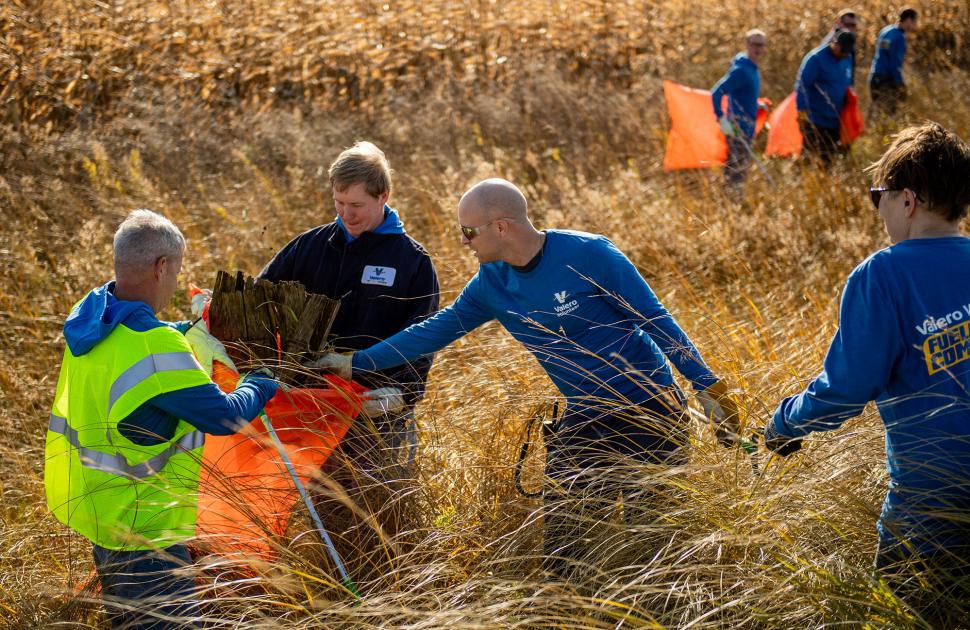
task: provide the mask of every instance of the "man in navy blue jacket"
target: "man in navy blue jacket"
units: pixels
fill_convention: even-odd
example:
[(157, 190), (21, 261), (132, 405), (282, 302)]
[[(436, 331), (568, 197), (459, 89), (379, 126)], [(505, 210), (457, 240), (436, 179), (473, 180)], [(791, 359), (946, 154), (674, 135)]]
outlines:
[(887, 114), (894, 114), (899, 100), (905, 93), (905, 84), (902, 73), (902, 67), (907, 48), (906, 35), (914, 31), (917, 23), (917, 11), (911, 8), (906, 8), (899, 12), (898, 23), (887, 26), (880, 31), (876, 44), (876, 51), (870, 71), (869, 82), (871, 101), (873, 109)]
[[(384, 153), (372, 143), (360, 142), (342, 153), (330, 167), (329, 174), (337, 216), (335, 221), (304, 232), (281, 249), (260, 273), (260, 277), (273, 281), (298, 281), (311, 293), (325, 294), (342, 302), (331, 327), (332, 343), (335, 350), (343, 352), (365, 348), (400, 331), (438, 309), (439, 287), (435, 268), (429, 255), (421, 245), (407, 234), (399, 214), (387, 204), (391, 189), (391, 172)], [(410, 412), (423, 395), (432, 357), (428, 356), (399, 368), (359, 375), (361, 382), (379, 389), (386, 408), (398, 420)], [(400, 431), (405, 427), (387, 427)]]
[(317, 365), (345, 376), (379, 370), (425, 357), (494, 318), (533, 354), (567, 401), (567, 408), (547, 446), (546, 473), (551, 485), (545, 496), (552, 507), (546, 517), (545, 566), (558, 575), (567, 575), (572, 563), (585, 549), (583, 539), (592, 523), (576, 514), (574, 498), (596, 488), (607, 496), (619, 492), (642, 496), (644, 483), (628, 483), (633, 477), (622, 473), (624, 464), (674, 465), (684, 463), (687, 427), (684, 395), (674, 381), (668, 358), (692, 384), (724, 443), (734, 443), (738, 430), (737, 411), (722, 382), (712, 373), (695, 347), (627, 257), (604, 236), (565, 230), (536, 231), (528, 216), (526, 199), (514, 184), (494, 178), (474, 185), (460, 200), (458, 212), (464, 244), (474, 252), (481, 267), (454, 302), (430, 318), (372, 346), (349, 355), (331, 353), (318, 360)]
[(896, 591), (922, 614), (931, 627), (955, 627), (960, 613), (954, 605), (970, 603), (970, 240), (961, 234), (960, 224), (970, 206), (970, 146), (934, 122), (903, 130), (880, 160), (871, 167), (874, 186), (869, 192), (893, 244), (865, 259), (849, 276), (843, 292), (839, 325), (820, 374), (801, 393), (783, 400), (765, 428), (766, 445), (784, 456), (800, 449), (800, 439), (811, 432), (834, 430), (874, 401), (885, 426), (889, 488), (877, 526), (879, 537), (876, 566)]
[(830, 42), (812, 50), (804, 58), (799, 69), (795, 84), (796, 102), (800, 126), (804, 140), (804, 148), (807, 154), (818, 159), (824, 166), (829, 164), (837, 151), (840, 141), (840, 115), (845, 102), (846, 93), (852, 82), (851, 56), (855, 47), (855, 37), (851, 32), (843, 31), (836, 33)]
[[(754, 138), (760, 88), (760, 77), (758, 65), (766, 50), (766, 38), (763, 30), (753, 29), (745, 33), (746, 51), (735, 56), (729, 70), (712, 88), (712, 99), (714, 111), (728, 144), (728, 154), (725, 169), (725, 178), (728, 189), (734, 196), (738, 194), (750, 164), (752, 152), (751, 145)], [(722, 109), (722, 99), (727, 95), (727, 110)]]
[[(362, 349), (389, 337), (438, 310), (439, 286), (435, 268), (426, 250), (406, 232), (399, 214), (387, 204), (392, 188), (391, 170), (383, 152), (370, 142), (360, 142), (341, 153), (328, 170), (337, 215), (335, 221), (304, 232), (281, 249), (260, 273), (260, 277), (276, 282), (285, 280), (302, 282), (307, 291), (339, 299), (341, 304), (331, 327), (331, 341), (336, 351), (345, 352)], [(408, 363), (357, 375), (357, 380), (373, 388), (363, 411), (375, 424), (356, 422), (325, 469), (337, 478), (353, 496), (367, 487), (390, 490), (395, 480), (409, 476), (417, 440), (413, 409), (423, 395), (433, 356), (429, 355)], [(393, 535), (398, 516), (391, 514), (383, 523), (386, 533)]]

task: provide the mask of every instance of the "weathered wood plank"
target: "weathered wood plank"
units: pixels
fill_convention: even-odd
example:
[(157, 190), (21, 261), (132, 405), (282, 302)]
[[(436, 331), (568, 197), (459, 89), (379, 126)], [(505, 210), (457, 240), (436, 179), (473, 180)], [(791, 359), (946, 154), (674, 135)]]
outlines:
[(258, 365), (265, 365), (297, 375), (300, 363), (311, 354), (324, 349), (327, 345), (329, 332), (339, 307), (339, 302), (326, 296), (307, 293), (299, 282), (273, 283), (248, 277), (241, 272), (233, 274), (221, 271), (216, 274), (210, 308), (210, 329), (215, 336), (224, 342), (231, 357), (240, 369), (250, 369)]

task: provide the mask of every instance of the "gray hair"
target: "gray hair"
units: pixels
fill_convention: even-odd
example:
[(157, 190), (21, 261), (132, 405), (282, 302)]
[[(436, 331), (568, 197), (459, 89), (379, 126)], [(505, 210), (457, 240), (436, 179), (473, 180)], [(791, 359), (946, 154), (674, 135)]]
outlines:
[(136, 209), (129, 214), (116, 231), (113, 242), (115, 270), (124, 269), (135, 270), (144, 268), (152, 264), (160, 257), (181, 258), (185, 248), (186, 241), (180, 230), (169, 220), (163, 216), (147, 209)]
[(753, 38), (759, 36), (766, 39), (766, 35), (764, 31), (758, 28), (754, 28), (747, 31), (744, 36), (746, 44), (750, 42)]

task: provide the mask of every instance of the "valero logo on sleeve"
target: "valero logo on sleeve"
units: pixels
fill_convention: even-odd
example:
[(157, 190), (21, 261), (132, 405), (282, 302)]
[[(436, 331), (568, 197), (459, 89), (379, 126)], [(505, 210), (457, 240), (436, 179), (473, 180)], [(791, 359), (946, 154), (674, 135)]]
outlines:
[(396, 274), (396, 269), (391, 267), (377, 266), (369, 265), (364, 267), (361, 280), (362, 284), (368, 284), (388, 287), (393, 286)]

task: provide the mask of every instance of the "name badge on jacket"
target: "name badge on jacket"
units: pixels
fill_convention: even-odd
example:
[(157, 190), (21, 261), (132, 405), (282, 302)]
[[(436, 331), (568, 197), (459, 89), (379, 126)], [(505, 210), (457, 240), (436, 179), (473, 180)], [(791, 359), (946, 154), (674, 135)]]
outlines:
[(391, 267), (375, 266), (369, 265), (364, 267), (361, 280), (362, 284), (369, 284), (389, 287), (393, 285), (396, 274), (396, 269)]

